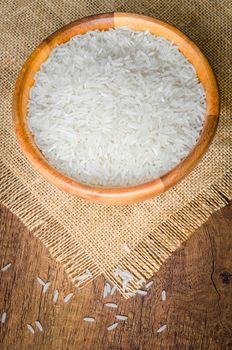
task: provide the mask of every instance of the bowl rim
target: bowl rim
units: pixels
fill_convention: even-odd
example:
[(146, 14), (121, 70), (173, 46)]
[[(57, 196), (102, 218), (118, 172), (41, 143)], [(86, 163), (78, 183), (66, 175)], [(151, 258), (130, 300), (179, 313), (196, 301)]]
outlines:
[[(53, 185), (66, 192), (84, 199), (98, 203), (107, 204), (130, 204), (149, 199), (162, 193), (180, 181), (197, 165), (209, 146), (215, 134), (219, 118), (219, 92), (216, 78), (210, 65), (207, 59), (195, 43), (174, 26), (155, 18), (134, 13), (118, 12), (112, 12), (85, 17), (77, 20), (63, 27), (52, 34), (46, 39), (41, 42), (25, 62), (17, 78), (14, 91), (12, 109), (15, 132), (20, 146), (24, 154), (36, 170)], [(198, 65), (202, 67), (206, 73), (206, 82), (209, 92), (206, 88), (207, 100), (207, 112), (205, 116), (203, 128), (200, 134), (198, 141), (186, 157), (177, 165), (161, 176), (145, 183), (127, 187), (107, 187), (93, 186), (81, 183), (61, 173), (51, 165), (47, 161), (35, 144), (32, 134), (26, 122), (27, 116), (27, 110), (28, 94), (30, 89), (33, 84), (32, 82), (37, 70), (35, 68), (38, 58), (41, 60), (40, 66), (47, 58), (52, 49), (57, 45), (57, 40), (63, 40), (58, 43), (66, 42), (73, 36), (79, 33), (71, 34), (78, 29), (83, 33), (94, 29), (98, 29), (99, 25), (106, 29), (122, 25), (126, 21), (130, 23), (130, 27), (138, 25), (145, 30), (147, 26), (153, 28), (158, 27), (161, 32), (171, 36), (175, 35), (182, 45), (186, 45), (186, 50), (190, 49), (196, 56), (199, 60)]]

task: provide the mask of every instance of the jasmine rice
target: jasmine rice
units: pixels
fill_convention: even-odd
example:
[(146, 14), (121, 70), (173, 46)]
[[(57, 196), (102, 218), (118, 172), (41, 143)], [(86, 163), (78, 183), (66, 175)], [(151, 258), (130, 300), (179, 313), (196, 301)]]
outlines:
[(106, 31), (91, 31), (86, 34), (73, 37), (70, 41), (55, 48), (36, 76), (35, 83), (30, 92), (28, 121), (37, 145), (50, 164), (66, 175), (80, 182), (94, 185), (119, 187), (140, 184), (160, 176), (175, 166), (187, 155), (198, 139), (206, 110), (205, 91), (199, 82), (194, 68), (180, 52), (176, 46), (162, 37), (156, 37), (147, 32), (139, 32), (123, 27)]

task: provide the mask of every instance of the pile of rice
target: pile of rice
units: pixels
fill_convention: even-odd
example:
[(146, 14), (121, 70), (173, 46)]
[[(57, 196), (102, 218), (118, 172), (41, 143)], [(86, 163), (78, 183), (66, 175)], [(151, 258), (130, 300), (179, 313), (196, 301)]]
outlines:
[(205, 91), (199, 82), (194, 68), (180, 52), (176, 46), (162, 37), (156, 37), (147, 32), (138, 32), (123, 27), (106, 31), (91, 31), (84, 35), (77, 35), (66, 43), (55, 48), (36, 76), (35, 83), (30, 92), (29, 111), (29, 126), (34, 136), (37, 145), (50, 164), (66, 175), (80, 182), (95, 185), (120, 187), (140, 184), (157, 177), (171, 169), (181, 161), (195, 144), (201, 131), (206, 110)]

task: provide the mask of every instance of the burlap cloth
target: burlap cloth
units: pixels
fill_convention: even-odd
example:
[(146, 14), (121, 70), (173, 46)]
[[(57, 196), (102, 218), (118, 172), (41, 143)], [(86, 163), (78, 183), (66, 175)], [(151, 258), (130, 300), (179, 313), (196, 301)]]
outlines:
[[(43, 243), (55, 259), (61, 263), (76, 286), (82, 286), (77, 277), (88, 269), (96, 276), (103, 272), (113, 282), (120, 284), (120, 280), (115, 281), (114, 272), (116, 267), (129, 270), (138, 278), (149, 278), (184, 240), (217, 209), (225, 205), (232, 196), (232, 174), (231, 170), (232, 154), (232, 108), (231, 104), (232, 88), (232, 0), (131, 0), (127, 1), (81, 0), (13, 0), (1, 1), (0, 10), (0, 56), (1, 78), (0, 82), (1, 102), (1, 142), (0, 147), (1, 163), (1, 199)], [(213, 143), (205, 157), (191, 174), (179, 184), (161, 196), (139, 204), (127, 206), (111, 206), (92, 204), (81, 200), (62, 192), (45, 181), (31, 166), (19, 149), (12, 125), (11, 106), (14, 84), (20, 68), (27, 57), (38, 44), (50, 34), (62, 26), (83, 16), (111, 11), (122, 11), (142, 13), (156, 17), (175, 25), (193, 39), (207, 56), (218, 78), (221, 97), (221, 113), (219, 127)], [(122, 247), (125, 242), (131, 249), (130, 253), (125, 252)]]

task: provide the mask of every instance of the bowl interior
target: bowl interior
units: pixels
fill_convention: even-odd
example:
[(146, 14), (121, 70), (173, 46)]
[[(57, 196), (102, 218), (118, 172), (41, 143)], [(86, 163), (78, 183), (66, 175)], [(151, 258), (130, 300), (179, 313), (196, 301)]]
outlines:
[[(163, 192), (174, 185), (192, 170), (205, 152), (215, 133), (218, 120), (219, 110), (219, 98), (216, 80), (212, 70), (207, 60), (200, 50), (192, 41), (176, 28), (164, 22), (148, 17), (136, 14), (120, 13), (111, 13), (107, 14), (99, 15), (84, 18), (68, 25), (53, 34), (41, 43), (35, 50), (23, 66), (16, 83), (13, 105), (14, 124), (19, 142), (23, 151), (35, 168), (50, 182), (65, 191), (78, 196), (84, 199), (107, 204), (127, 204), (147, 199), (159, 194)], [(74, 36), (78, 34), (83, 34), (90, 30), (116, 28), (122, 26), (126, 26), (132, 29), (140, 31), (148, 30), (157, 36), (161, 36), (171, 41), (176, 44), (185, 57), (194, 65), (199, 79), (203, 85), (206, 92), (206, 114), (203, 129), (200, 135), (198, 142), (186, 158), (179, 164), (161, 177), (141, 185), (134, 186), (123, 188), (114, 188), (98, 187), (82, 184), (62, 174), (50, 165), (37, 147), (34, 141), (33, 136), (28, 127), (27, 120), (27, 112), (29, 95), (30, 89), (34, 83), (35, 76), (41, 65), (48, 57), (50, 53), (56, 46), (69, 40)]]

